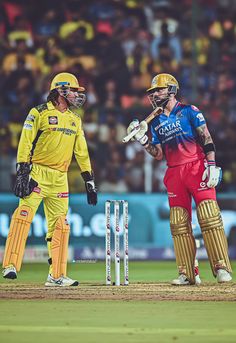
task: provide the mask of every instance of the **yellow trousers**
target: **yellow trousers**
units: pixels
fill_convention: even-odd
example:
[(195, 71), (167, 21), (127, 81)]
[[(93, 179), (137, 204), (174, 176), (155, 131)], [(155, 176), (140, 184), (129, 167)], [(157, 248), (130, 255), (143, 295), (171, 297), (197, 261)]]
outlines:
[(68, 186), (67, 173), (52, 169), (48, 167), (34, 164), (30, 174), (33, 179), (38, 182), (38, 186), (34, 188), (33, 192), (26, 199), (20, 199), (19, 206), (15, 211), (12, 218), (9, 232), (6, 244), (3, 262), (3, 268), (13, 264), (18, 272), (21, 267), (26, 241), (32, 220), (42, 200), (44, 203), (44, 210), (48, 227), (48, 231), (46, 237), (48, 249), (50, 267), (48, 272), (56, 278), (66, 274), (67, 258), (69, 232), (70, 228), (67, 222), (66, 217), (68, 210)]
[(40, 165), (34, 164), (32, 170), (30, 174), (33, 179), (38, 182), (38, 186), (31, 194), (31, 195), (24, 199), (20, 199), (19, 206), (25, 205), (31, 208), (34, 216), (42, 200), (44, 204), (44, 210), (47, 222), (48, 230), (46, 238), (51, 238), (54, 230), (57, 219), (62, 216), (66, 216), (68, 211), (68, 186), (67, 173), (52, 169), (48, 167)]

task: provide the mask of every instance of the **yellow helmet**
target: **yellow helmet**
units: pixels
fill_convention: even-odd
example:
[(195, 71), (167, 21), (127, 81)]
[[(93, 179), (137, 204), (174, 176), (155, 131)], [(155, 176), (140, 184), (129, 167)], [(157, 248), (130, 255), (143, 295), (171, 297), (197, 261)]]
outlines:
[(152, 79), (151, 86), (148, 90), (147, 88), (147, 92), (149, 92), (157, 88), (170, 88), (170, 91), (176, 94), (179, 87), (178, 81), (175, 78), (175, 77), (169, 74), (165, 73), (160, 73), (162, 74), (158, 74)]
[(50, 90), (51, 92), (54, 88), (55, 89), (65, 86), (63, 87), (68, 87), (77, 89), (79, 91), (85, 91), (85, 88), (80, 86), (78, 81), (76, 77), (72, 74), (70, 73), (64, 72), (56, 75), (53, 79), (50, 86)]

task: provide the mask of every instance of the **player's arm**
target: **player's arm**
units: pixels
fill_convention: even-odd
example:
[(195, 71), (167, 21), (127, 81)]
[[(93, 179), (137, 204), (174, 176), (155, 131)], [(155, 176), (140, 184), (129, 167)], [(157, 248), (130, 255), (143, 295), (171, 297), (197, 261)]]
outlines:
[(157, 144), (155, 145), (150, 142), (147, 142), (149, 143), (144, 146), (144, 147), (149, 154), (153, 157), (158, 160), (162, 160), (163, 158), (163, 151), (161, 145), (162, 144)]
[(95, 205), (97, 204), (97, 191), (94, 180), (94, 176), (92, 171), (90, 159), (87, 144), (82, 127), (82, 123), (80, 122), (79, 128), (77, 133), (75, 142), (74, 151), (75, 157), (79, 166), (81, 170), (81, 176), (83, 177), (85, 184), (87, 194), (87, 198), (88, 204)]
[(14, 191), (15, 195), (21, 198), (24, 198), (32, 193), (33, 189), (39, 184), (31, 178), (30, 173), (32, 168), (31, 161), (31, 154), (33, 146), (34, 141), (38, 132), (40, 124), (40, 119), (39, 112), (34, 107), (28, 115), (24, 123), (19, 143), (17, 155), (17, 163), (16, 168), (17, 172), (16, 175), (16, 179), (14, 187)]
[(203, 150), (206, 156), (206, 159), (209, 161), (215, 161), (215, 147), (211, 136), (207, 126), (208, 125), (204, 124), (196, 128), (196, 130), (198, 134), (200, 142), (203, 148)]
[(19, 143), (18, 147), (17, 158), (17, 163), (30, 163), (31, 161), (31, 155), (33, 144), (40, 127), (40, 115), (36, 108), (33, 108), (29, 113), (24, 123)]
[(209, 188), (213, 188), (217, 186), (221, 181), (222, 177), (222, 172), (221, 168), (216, 166), (215, 157), (215, 147), (213, 141), (206, 124), (204, 124), (196, 128), (200, 141), (201, 144), (207, 160), (207, 165), (202, 177), (202, 181), (206, 181), (207, 185)]
[(129, 134), (137, 125), (139, 126), (139, 130), (137, 134), (134, 136), (134, 140), (135, 139), (140, 142), (140, 143), (151, 156), (160, 161), (163, 157), (163, 151), (156, 134), (152, 127), (151, 126), (152, 138), (152, 142), (150, 142), (146, 133), (147, 133), (148, 129), (148, 125), (145, 120), (144, 122), (143, 120), (140, 124), (136, 119), (132, 121), (127, 129), (127, 133)]

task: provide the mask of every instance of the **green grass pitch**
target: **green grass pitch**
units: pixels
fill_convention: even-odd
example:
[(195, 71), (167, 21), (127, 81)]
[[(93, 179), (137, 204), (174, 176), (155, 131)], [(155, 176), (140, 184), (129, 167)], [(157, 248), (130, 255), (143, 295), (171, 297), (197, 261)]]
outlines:
[[(222, 301), (143, 301), (128, 300), (124, 301), (100, 300), (60, 300), (55, 298), (50, 300), (20, 300), (0, 299), (0, 343), (16, 343), (63, 342), (67, 343), (74, 342), (100, 342), (119, 343), (140, 342), (144, 343), (159, 342), (192, 342), (219, 342), (223, 343), (236, 342), (236, 302)], [(130, 262), (130, 282), (167, 282), (176, 276), (175, 262)], [(69, 264), (69, 276), (76, 278), (82, 283), (104, 283), (105, 263), (100, 262), (91, 264), (79, 263)], [(43, 284), (47, 274), (47, 264), (24, 264), (18, 279), (13, 284)], [(201, 275), (203, 282), (214, 282), (207, 262), (200, 261)], [(9, 285), (9, 281), (1, 279), (1, 287)], [(232, 267), (236, 267), (235, 261)]]

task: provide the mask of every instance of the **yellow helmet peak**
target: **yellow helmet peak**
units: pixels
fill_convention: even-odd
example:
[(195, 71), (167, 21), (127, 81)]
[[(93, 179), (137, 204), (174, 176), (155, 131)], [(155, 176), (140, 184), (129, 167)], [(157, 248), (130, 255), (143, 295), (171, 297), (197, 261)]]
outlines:
[(53, 79), (50, 86), (50, 91), (53, 91), (51, 90), (56, 89), (64, 86), (65, 87), (74, 88), (78, 90), (79, 91), (85, 91), (85, 88), (80, 86), (77, 78), (73, 74), (65, 72), (63, 72), (58, 74), (53, 78)]

